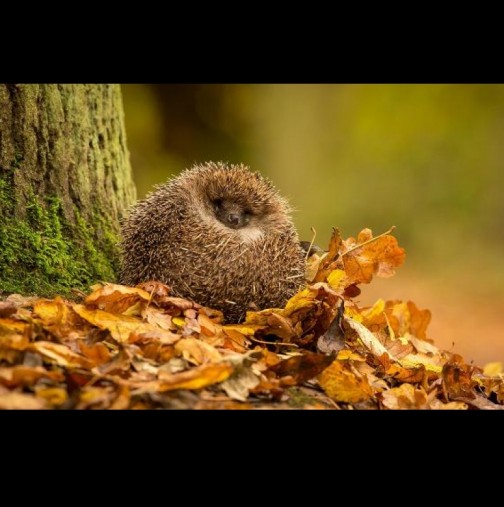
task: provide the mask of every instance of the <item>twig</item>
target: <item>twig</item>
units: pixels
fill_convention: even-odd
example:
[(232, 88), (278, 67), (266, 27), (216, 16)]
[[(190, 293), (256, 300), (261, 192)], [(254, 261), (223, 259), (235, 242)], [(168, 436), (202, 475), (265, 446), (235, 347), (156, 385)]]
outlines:
[(360, 244), (356, 245), (343, 253), (340, 255), (344, 256), (353, 251), (373, 242), (382, 237), (390, 234), (396, 227), (395, 225), (389, 228), (389, 230)]
[(305, 262), (306, 262), (308, 258), (316, 237), (316, 229), (315, 231), (314, 227), (310, 227), (310, 229), (313, 235), (310, 244), (309, 248), (307, 250), (305, 258)]
[(264, 344), (269, 345), (280, 345), (293, 347), (298, 348), (298, 345), (293, 343), (281, 342), (271, 342), (260, 340), (252, 336), (248, 336), (247, 338), (255, 342)]

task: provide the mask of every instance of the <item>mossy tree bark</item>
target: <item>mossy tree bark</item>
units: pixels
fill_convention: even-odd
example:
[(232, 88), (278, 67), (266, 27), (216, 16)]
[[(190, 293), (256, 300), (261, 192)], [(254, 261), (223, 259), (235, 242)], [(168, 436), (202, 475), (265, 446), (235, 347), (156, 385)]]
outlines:
[(14, 292), (47, 296), (58, 294), (68, 295), (72, 288), (84, 289), (98, 280), (114, 280), (117, 266), (117, 244), (120, 215), (136, 199), (126, 142), (120, 85), (55, 85), (49, 84), (10, 85), (0, 84), (0, 294)]

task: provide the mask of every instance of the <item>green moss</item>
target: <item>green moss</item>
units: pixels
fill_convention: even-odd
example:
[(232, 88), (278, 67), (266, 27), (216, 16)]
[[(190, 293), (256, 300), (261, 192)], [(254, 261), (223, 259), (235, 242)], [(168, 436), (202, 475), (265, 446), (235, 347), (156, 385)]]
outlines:
[(287, 390), (289, 397), (288, 402), (287, 400), (288, 405), (294, 408), (303, 408), (308, 405), (312, 405), (316, 404), (320, 402), (313, 398), (296, 387), (292, 387)]
[(117, 267), (117, 237), (112, 229), (99, 214), (95, 213), (92, 228), (75, 209), (76, 225), (72, 225), (64, 221), (60, 199), (53, 197), (37, 198), (33, 195), (29, 197), (25, 219), (17, 220), (12, 218), (14, 205), (7, 183), (0, 178), (0, 198), (6, 206), (4, 219), (0, 220), (0, 291), (9, 293), (13, 292), (51, 297), (58, 294), (70, 297), (72, 288), (84, 290), (97, 281), (107, 281), (114, 280)]

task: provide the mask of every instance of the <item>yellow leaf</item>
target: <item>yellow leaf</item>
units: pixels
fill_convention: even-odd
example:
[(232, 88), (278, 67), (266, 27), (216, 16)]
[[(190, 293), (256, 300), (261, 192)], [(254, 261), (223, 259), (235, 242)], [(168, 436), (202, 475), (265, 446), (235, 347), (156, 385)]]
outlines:
[(138, 392), (162, 392), (180, 389), (196, 390), (218, 383), (222, 382), (230, 376), (234, 369), (231, 363), (226, 361), (220, 363), (208, 364), (202, 365), (183, 372), (172, 374), (166, 374), (160, 370), (160, 380), (141, 383), (137, 383), (133, 382), (132, 385), (138, 387)]
[(332, 289), (338, 291), (342, 291), (345, 287), (344, 280), (346, 275), (344, 271), (339, 269), (331, 271), (327, 278), (327, 282)]
[(35, 390), (37, 397), (42, 399), (48, 404), (54, 407), (60, 406), (67, 401), (68, 395), (66, 389), (58, 387), (54, 387), (36, 386)]
[(74, 304), (73, 308), (80, 316), (92, 324), (102, 329), (107, 329), (111, 334), (115, 340), (122, 343), (127, 342), (132, 333), (139, 335), (143, 334), (154, 337), (162, 343), (171, 344), (179, 340), (180, 336), (168, 331), (163, 330), (159, 327), (142, 321), (135, 317), (124, 315), (116, 315), (100, 310), (89, 310), (81, 304)]
[(232, 332), (236, 332), (240, 333), (245, 336), (253, 336), (257, 330), (262, 328), (262, 326), (252, 325), (247, 325), (246, 323), (242, 325), (236, 324), (226, 325), (221, 328), (226, 332), (228, 331)]
[(499, 361), (495, 362), (491, 362), (486, 364), (483, 369), (483, 373), (488, 376), (497, 376), (501, 373), (503, 372), (503, 363)]
[(371, 398), (373, 392), (366, 379), (362, 377), (358, 377), (355, 373), (351, 371), (347, 364), (335, 359), (332, 364), (323, 371), (319, 376), (319, 383), (329, 397), (337, 401), (349, 403), (357, 403)]
[(350, 360), (361, 361), (365, 361), (365, 357), (364, 357), (359, 354), (348, 349), (341, 349), (338, 353), (336, 359), (340, 360), (341, 361)]

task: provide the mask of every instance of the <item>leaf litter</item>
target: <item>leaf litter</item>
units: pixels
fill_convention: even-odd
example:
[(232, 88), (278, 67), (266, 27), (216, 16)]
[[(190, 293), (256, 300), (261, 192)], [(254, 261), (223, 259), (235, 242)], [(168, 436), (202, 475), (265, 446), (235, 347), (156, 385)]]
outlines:
[(460, 355), (437, 348), (426, 334), (431, 315), (428, 309), (421, 310), (411, 301), (377, 301), (373, 306), (361, 307), (355, 299), (360, 293), (359, 285), (371, 283), (374, 276), (391, 277), (405, 260), (405, 251), (399, 245), (391, 230), (373, 238), (371, 229), (364, 229), (354, 238), (342, 239), (339, 231), (334, 229), (327, 252), (315, 249), (307, 261), (306, 286), (291, 298), (284, 307), (247, 312), (245, 322), (224, 325), (222, 312), (171, 295), (169, 286), (153, 281), (130, 287), (109, 283), (92, 286), (92, 292), (78, 303), (57, 297), (53, 300), (12, 294), (0, 303), (0, 409), (11, 409), (381, 409), (462, 410), (504, 409), (504, 376), (502, 363), (491, 363), (484, 368), (466, 363)]

